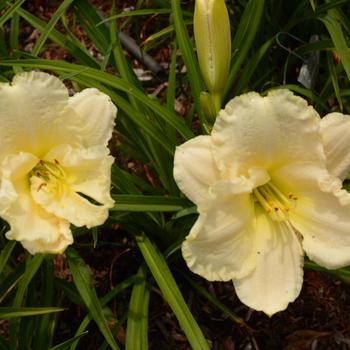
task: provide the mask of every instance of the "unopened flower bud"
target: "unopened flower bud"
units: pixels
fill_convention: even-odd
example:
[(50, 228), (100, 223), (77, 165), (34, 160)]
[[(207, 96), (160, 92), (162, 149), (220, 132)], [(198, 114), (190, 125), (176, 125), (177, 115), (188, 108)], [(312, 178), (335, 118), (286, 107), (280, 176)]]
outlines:
[(230, 25), (228, 13), (224, 0), (196, 0), (195, 4), (194, 19), (194, 30), (198, 59), (203, 78), (208, 89), (212, 93), (221, 93), (226, 82), (229, 71), (231, 52), (231, 44)]

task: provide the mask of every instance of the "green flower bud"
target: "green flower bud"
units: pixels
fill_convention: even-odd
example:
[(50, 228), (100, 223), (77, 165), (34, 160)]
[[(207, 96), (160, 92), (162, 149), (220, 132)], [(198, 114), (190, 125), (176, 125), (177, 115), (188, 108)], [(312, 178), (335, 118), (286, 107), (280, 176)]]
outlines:
[(217, 93), (221, 94), (228, 76), (231, 56), (231, 44), (230, 25), (228, 13), (224, 0), (196, 0), (195, 4), (194, 19), (194, 30), (198, 59), (203, 78), (208, 89), (212, 93)]

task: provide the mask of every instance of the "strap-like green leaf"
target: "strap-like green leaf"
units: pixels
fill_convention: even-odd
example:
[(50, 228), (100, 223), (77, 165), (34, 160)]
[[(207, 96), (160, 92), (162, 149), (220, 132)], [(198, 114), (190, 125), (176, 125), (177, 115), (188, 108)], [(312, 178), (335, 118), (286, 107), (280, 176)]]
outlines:
[(104, 337), (113, 350), (119, 350), (119, 347), (116, 342), (107, 324), (100, 301), (93, 286), (89, 269), (82, 258), (80, 257), (74, 249), (70, 248), (66, 251), (67, 259), (68, 257), (69, 266), (73, 276), (75, 284), (87, 308), (91, 314), (96, 323)]
[(163, 256), (156, 246), (152, 244), (145, 234), (143, 234), (136, 237), (136, 241), (149, 268), (161, 290), (165, 300), (168, 302), (178, 320), (181, 327), (187, 337), (192, 349), (197, 350), (209, 350), (209, 346), (203, 334), (185, 302), (181, 293), (177, 285)]
[(0, 307), (0, 319), (6, 319), (20, 317), (33, 316), (59, 312), (64, 310), (63, 308), (55, 307)]
[(348, 47), (342, 31), (341, 26), (338, 22), (333, 16), (328, 15), (320, 19), (325, 25), (329, 33), (341, 60), (348, 78), (350, 81), (350, 55)]
[(35, 45), (32, 51), (33, 56), (37, 56), (40, 52), (42, 48), (54, 27), (58, 21), (72, 2), (74, 1), (72, 0), (64, 0), (59, 7), (45, 27)]
[(163, 212), (178, 211), (193, 205), (189, 201), (183, 198), (177, 197), (150, 196), (140, 195), (114, 195), (113, 198), (115, 199), (116, 203), (115, 207), (110, 210), (115, 211), (131, 211), (135, 212), (152, 211)]
[(125, 349), (128, 350), (148, 350), (148, 340), (147, 336), (148, 326), (148, 308), (150, 292), (147, 286), (146, 279), (146, 270), (145, 266), (141, 266), (136, 276), (140, 278), (140, 281), (134, 284), (131, 295), (129, 306), (127, 321), (127, 325)]
[(16, 244), (16, 241), (9, 241), (1, 251), (0, 256), (0, 276), (2, 272)]

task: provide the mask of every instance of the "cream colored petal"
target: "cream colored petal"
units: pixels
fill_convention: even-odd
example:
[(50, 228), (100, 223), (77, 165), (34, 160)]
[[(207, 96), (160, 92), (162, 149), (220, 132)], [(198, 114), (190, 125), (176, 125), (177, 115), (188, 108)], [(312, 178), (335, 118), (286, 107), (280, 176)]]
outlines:
[(181, 191), (193, 202), (197, 204), (208, 197), (208, 190), (210, 186), (219, 180), (219, 175), (211, 150), (211, 140), (210, 136), (197, 136), (176, 148), (174, 159), (174, 177)]
[(309, 258), (321, 265), (327, 268), (332, 269), (348, 265), (350, 264), (350, 195), (345, 190), (341, 190), (341, 181), (337, 178), (331, 177), (326, 169), (320, 169), (309, 164), (295, 163), (285, 167), (274, 173), (272, 177), (280, 189), (284, 189), (285, 193), (291, 193), (298, 198), (295, 202), (295, 206), (290, 211), (289, 217), (293, 226), (303, 237), (302, 245)]
[(40, 240), (36, 240), (32, 241), (24, 240), (21, 241), (22, 246), (32, 254), (40, 253), (49, 254), (62, 254), (67, 248), (67, 247), (73, 243), (73, 238), (70, 230), (69, 225), (66, 221), (62, 221), (62, 228), (61, 232), (64, 233), (60, 235), (56, 241), (49, 243), (44, 242), (46, 241)]
[[(49, 152), (43, 160), (58, 164), (66, 175), (53, 183), (47, 182), (36, 176), (31, 176), (31, 192), (32, 196), (38, 204), (47, 211), (57, 216), (65, 219), (77, 226), (85, 226), (90, 227), (100, 225), (108, 218), (108, 209), (113, 206), (114, 202), (110, 196), (111, 176), (111, 166), (113, 162), (113, 158), (108, 155), (108, 148), (101, 146), (94, 147), (87, 149), (73, 149), (67, 145), (62, 145)], [(90, 201), (82, 196), (82, 194), (97, 202), (99, 204), (94, 204)]]
[(36, 165), (38, 159), (30, 154), (21, 153), (17, 155), (6, 157), (2, 163), (1, 170), (2, 175), (0, 189), (0, 216), (9, 223), (10, 229), (6, 234), (7, 239), (20, 241), (27, 250), (32, 254), (39, 253), (55, 253), (62, 252), (73, 240), (68, 221), (59, 219), (48, 213), (36, 204), (30, 196), (27, 173)]
[(316, 111), (303, 99), (294, 95), (289, 90), (272, 90), (265, 98), (253, 92), (242, 95), (231, 100), (219, 114), (215, 123), (212, 134), (213, 153), (218, 166), (221, 171), (227, 171), (232, 174), (245, 174), (250, 167), (258, 167), (273, 170), (274, 168), (293, 161), (308, 161), (323, 164), (325, 160), (319, 133), (320, 118)]
[(53, 189), (49, 184), (46, 186), (42, 186), (43, 182), (40, 178), (33, 176), (31, 179), (31, 194), (36, 203), (48, 212), (59, 218), (66, 220), (79, 227), (86, 226), (89, 228), (104, 223), (108, 216), (108, 208), (102, 205), (96, 205), (91, 203), (68, 187), (62, 188), (58, 190), (55, 188)]
[(80, 125), (79, 133), (82, 135), (82, 142), (84, 147), (89, 147), (99, 145), (107, 146), (108, 141), (111, 137), (114, 126), (114, 121), (117, 113), (117, 109), (111, 101), (110, 97), (96, 89), (90, 88), (82, 91), (69, 98), (69, 105), (74, 109), (78, 116), (76, 123)]
[(321, 133), (325, 152), (327, 161), (327, 168), (331, 174), (340, 178), (344, 179), (350, 170), (350, 116), (339, 113), (332, 113), (325, 116), (321, 121)]
[(15, 154), (21, 151), (32, 153), (40, 158), (56, 145), (62, 143), (79, 144), (79, 130), (82, 126), (73, 123), (77, 118), (76, 114), (73, 109), (68, 107), (68, 91), (59, 79), (46, 73), (38, 72), (30, 72), (28, 73), (22, 73), (14, 77), (12, 84), (8, 84), (4, 83), (0, 84), (0, 163), (7, 154)]
[(247, 274), (254, 268), (256, 255), (253, 238), (253, 219), (252, 202), (250, 197), (249, 188), (246, 183), (241, 183), (237, 182), (232, 184), (226, 183), (217, 184), (216, 188), (211, 189), (212, 198), (202, 202), (198, 209), (200, 216), (183, 243), (182, 248), (182, 254), (190, 270), (199, 275), (211, 281), (227, 281), (236, 277), (241, 277)]
[(314, 190), (305, 191), (298, 201), (296, 209), (291, 214), (291, 222), (303, 237), (302, 245), (309, 258), (320, 265), (330, 269), (334, 269), (350, 265), (350, 194), (345, 191), (340, 189), (341, 183), (336, 180), (328, 181), (328, 186), (324, 181), (321, 185), (323, 191), (329, 192), (323, 192), (315, 186)]
[(256, 229), (257, 254), (256, 269), (247, 276), (242, 278), (233, 280), (234, 285), (238, 298), (246, 305), (258, 311), (262, 311), (270, 316), (287, 308), (288, 304), (297, 298), (301, 290), (303, 279), (303, 253), (299, 242), (295, 234), (289, 225), (283, 222), (279, 223), (273, 221), (264, 213), (257, 208)]
[(108, 208), (112, 207), (115, 204), (110, 195), (111, 183), (111, 167), (114, 161), (113, 157), (109, 155), (109, 151), (108, 148), (101, 146), (92, 147), (87, 149), (73, 149), (68, 145), (61, 145), (50, 151), (43, 159), (53, 162), (58, 161), (63, 168), (67, 175), (67, 180), (71, 189), (76, 192), (81, 193), (93, 199)]

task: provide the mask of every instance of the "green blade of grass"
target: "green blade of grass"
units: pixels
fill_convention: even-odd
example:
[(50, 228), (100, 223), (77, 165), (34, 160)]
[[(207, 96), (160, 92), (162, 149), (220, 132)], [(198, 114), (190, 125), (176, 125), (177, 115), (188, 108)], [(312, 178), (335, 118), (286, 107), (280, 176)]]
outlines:
[(323, 22), (327, 29), (338, 53), (348, 78), (350, 81), (350, 55), (348, 47), (342, 31), (341, 26), (335, 18), (329, 15), (327, 15), (319, 19)]
[[(88, 52), (82, 44), (78, 40), (71, 36), (65, 36), (53, 28), (49, 33), (49, 38), (58, 45), (63, 48), (64, 48), (76, 58), (78, 62), (94, 68), (98, 68), (99, 64), (95, 60)], [(17, 12), (21, 17), (40, 32), (44, 31), (47, 23), (41, 20), (22, 8), (18, 8)]]
[(45, 27), (35, 45), (32, 51), (32, 55), (36, 56), (39, 54), (51, 32), (58, 21), (73, 1), (74, 0), (64, 0), (60, 5), (56, 12), (53, 15)]
[[(106, 305), (109, 302), (119, 293), (125, 289), (131, 286), (132, 284), (140, 282), (140, 278), (135, 275), (133, 275), (117, 285), (109, 292), (101, 298), (101, 303), (102, 307)], [(79, 326), (76, 332), (76, 336), (83, 333), (89, 324), (92, 319), (91, 313), (87, 314)], [(78, 344), (79, 338), (72, 343), (70, 350), (75, 350)]]
[[(23, 275), (19, 283), (18, 287), (12, 306), (15, 307), (19, 307), (22, 305), (25, 294), (28, 287), (34, 276), (40, 267), (42, 263), (44, 258), (43, 254), (37, 254), (31, 258), (28, 254), (27, 256), (26, 267)], [(9, 324), (9, 328), (11, 349), (15, 349), (17, 346), (17, 332), (18, 324), (17, 320), (11, 320)]]
[(91, 314), (96, 323), (104, 337), (113, 350), (119, 350), (119, 347), (116, 342), (107, 324), (100, 301), (93, 286), (89, 269), (81, 257), (77, 253), (74, 249), (70, 248), (66, 251), (70, 269), (72, 273), (75, 284), (87, 308)]
[(186, 279), (197, 292), (207, 299), (210, 303), (216, 307), (224, 313), (232, 320), (237, 323), (242, 325), (246, 325), (245, 324), (244, 320), (232, 311), (219, 300), (216, 298), (203, 287), (184, 274), (185, 275), (183, 275)]
[[(50, 313), (39, 318), (37, 328), (36, 337), (33, 339), (34, 343), (33, 350), (39, 350), (46, 349), (50, 348), (54, 334), (55, 318)], [(42, 267), (42, 278), (41, 299), (39, 305), (47, 307), (57, 302), (55, 297), (54, 282), (54, 270), (53, 263), (52, 259), (46, 259)]]
[[(116, 67), (122, 78), (126, 79), (130, 83), (141, 89), (142, 87), (139, 81), (135, 75), (132, 68), (127, 59), (122, 47), (119, 37), (119, 29), (117, 26), (116, 21), (112, 21), (110, 24), (110, 35), (111, 41), (113, 45), (113, 55)], [(133, 96), (129, 96), (129, 99), (133, 107), (137, 109), (138, 105)], [(113, 2), (112, 10), (111, 10), (113, 14), (115, 11), (115, 6)]]
[(173, 311), (193, 350), (209, 350), (209, 346), (203, 334), (188, 307), (184, 300), (180, 291), (161, 252), (153, 245), (146, 235), (143, 234), (136, 236), (136, 241), (139, 248), (152, 274), (161, 290), (165, 300), (168, 302)]
[(322, 4), (322, 5), (317, 6), (315, 11), (317, 15), (321, 14), (321, 13), (333, 8), (340, 6), (344, 4), (348, 4), (349, 2), (349, 0), (332, 0), (331, 2)]
[(19, 16), (17, 12), (15, 13), (14, 13), (11, 20), (10, 39), (10, 44), (12, 51), (17, 50), (19, 45)]
[(327, 63), (328, 67), (329, 75), (331, 78), (332, 83), (335, 95), (337, 99), (339, 105), (340, 111), (343, 111), (343, 107), (342, 100), (340, 94), (340, 87), (339, 87), (337, 71), (335, 66), (332, 53), (328, 52), (327, 53)]
[(70, 345), (74, 342), (78, 340), (83, 336), (88, 334), (88, 331), (86, 331), (84, 332), (79, 334), (70, 339), (59, 344), (55, 346), (50, 348), (49, 350), (64, 350), (68, 349)]
[(16, 244), (16, 241), (12, 240), (14, 241), (9, 241), (1, 251), (0, 256), (0, 276), (2, 272)]
[(73, 4), (73, 9), (78, 19), (80, 24), (86, 32), (92, 42), (104, 56), (106, 52), (110, 43), (108, 30), (105, 25), (96, 26), (101, 22), (101, 18), (95, 8), (91, 5), (89, 1), (83, 0), (75, 0)]
[(129, 308), (128, 312), (127, 321), (125, 348), (127, 350), (148, 350), (147, 330), (146, 326), (146, 336), (144, 335), (145, 329), (144, 324), (148, 325), (147, 324), (148, 314), (148, 309), (149, 293), (148, 288), (146, 282), (146, 271), (145, 266), (141, 266), (138, 271), (136, 275), (140, 279), (139, 282), (135, 283), (133, 287), (129, 304)]
[(176, 35), (176, 39), (178, 43), (182, 56), (182, 57), (187, 69), (188, 79), (192, 90), (192, 94), (202, 127), (205, 123), (205, 119), (200, 107), (200, 92), (205, 90), (204, 85), (202, 81), (201, 75), (198, 63), (193, 49), (193, 45), (190, 40), (185, 23), (184, 22), (181, 9), (180, 2), (179, 0), (171, 0), (171, 6), (175, 29)]
[(23, 276), (23, 274), (25, 270), (25, 265), (26, 264), (22, 263), (15, 267), (13, 271), (10, 272), (5, 276), (1, 279), (0, 288), (0, 304), (4, 301), (6, 297), (10, 294), (19, 283)]
[(242, 64), (247, 58), (248, 52), (252, 45), (257, 32), (259, 28), (261, 19), (264, 11), (265, 0), (250, 0), (246, 6), (235, 35), (233, 39), (233, 48), (235, 52), (232, 58), (231, 68), (224, 91), (223, 96), (226, 97), (228, 93), (231, 88), (233, 82), (236, 78), (238, 72)]
[(26, 0), (16, 0), (0, 17), (0, 28), (9, 18), (13, 17), (12, 16), (17, 10), (25, 1)]
[(239, 95), (240, 93), (244, 92), (247, 87), (250, 88), (249, 87), (248, 83), (255, 70), (259, 63), (266, 53), (271, 46), (275, 39), (273, 38), (263, 44), (248, 61), (247, 63), (242, 70), (241, 74), (240, 72), (240, 77), (236, 85), (233, 90), (233, 96)]
[(119, 18), (135, 16), (141, 16), (159, 14), (167, 14), (171, 13), (171, 10), (162, 8), (160, 9), (152, 9), (148, 8), (148, 9), (135, 10), (122, 12), (120, 14), (114, 15), (111, 16), (99, 22), (97, 25), (98, 26), (102, 24)]
[(350, 269), (348, 268), (342, 268), (335, 270), (329, 270), (325, 268), (320, 266), (312, 261), (308, 260), (304, 260), (304, 266), (309, 269), (311, 269), (317, 271), (323, 272), (339, 280), (340, 280), (348, 285), (350, 285)]
[(115, 207), (110, 210), (115, 211), (130, 211), (137, 212), (150, 211), (163, 212), (178, 211), (188, 207), (192, 206), (191, 202), (183, 198), (177, 197), (151, 196), (141, 195), (113, 195), (114, 200), (115, 198), (116, 203)]
[(31, 316), (41, 315), (58, 312), (65, 310), (63, 308), (55, 307), (0, 307), (0, 319), (6, 319)]
[[(157, 32), (150, 35), (143, 41), (143, 44), (148, 44), (151, 42), (175, 31), (175, 26), (172, 24), (166, 27), (165, 27)], [(186, 20), (185, 19), (184, 24), (186, 27), (193, 24), (193, 20)]]
[[(150, 109), (138, 103), (134, 97), (129, 94), (129, 100), (136, 113), (132, 113), (125, 111), (130, 118), (133, 119), (139, 114), (139, 118), (134, 122), (140, 122), (145, 125), (145, 121), (150, 124), (149, 131), (152, 131), (152, 136), (150, 132), (148, 135), (140, 135), (136, 138), (140, 141), (144, 139), (145, 145), (142, 149), (147, 151), (149, 158), (156, 170), (160, 180), (170, 194), (177, 194), (177, 188), (174, 182), (172, 174), (172, 167), (166, 166), (167, 165), (172, 164), (173, 151), (176, 144), (176, 139), (174, 138), (164, 137), (164, 130), (168, 127), (175, 132), (174, 129), (167, 124), (162, 120), (156, 119), (154, 114), (150, 110)], [(119, 38), (117, 26), (115, 21), (112, 21), (110, 25), (110, 36), (115, 45), (113, 52), (116, 65), (122, 77), (135, 86), (139, 86), (139, 82), (137, 81), (133, 72), (124, 55)], [(164, 149), (160, 148), (158, 144), (159, 143), (163, 145), (166, 143), (172, 145)], [(112, 14), (116, 10), (112, 7)], [(156, 126), (157, 124), (161, 126), (158, 129)], [(132, 124), (129, 128), (133, 128)], [(157, 139), (157, 143), (153, 142)], [(147, 119), (144, 117), (149, 116)]]

